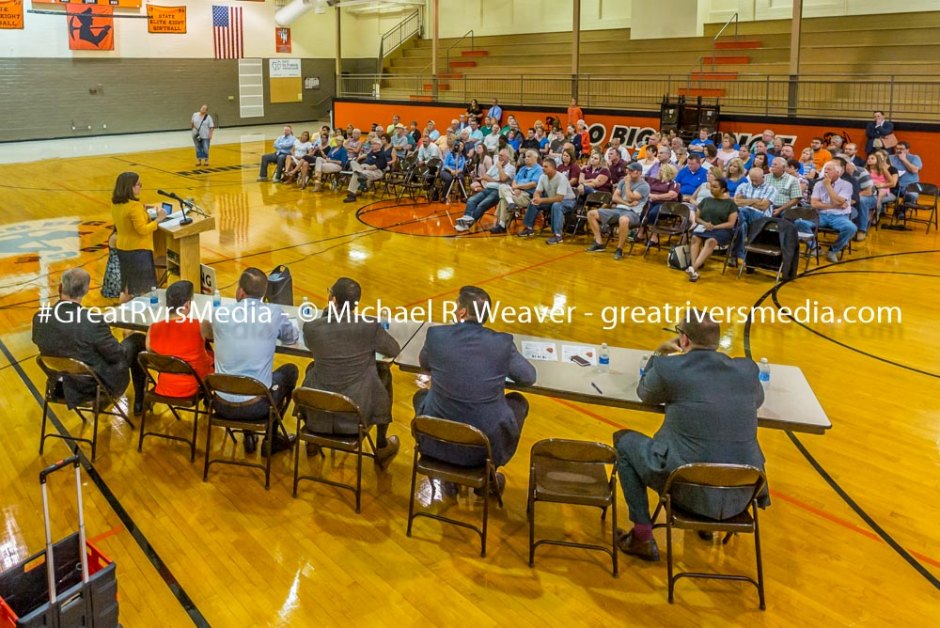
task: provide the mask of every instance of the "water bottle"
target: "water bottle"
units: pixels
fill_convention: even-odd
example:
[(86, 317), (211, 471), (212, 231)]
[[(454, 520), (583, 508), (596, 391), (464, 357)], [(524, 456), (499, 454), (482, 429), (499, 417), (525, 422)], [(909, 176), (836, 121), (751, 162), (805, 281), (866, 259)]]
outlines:
[(650, 355), (644, 354), (641, 358), (639, 373), (641, 379), (645, 375), (647, 368), (648, 361), (650, 360)]
[(159, 299), (156, 287), (152, 287), (149, 296), (150, 307), (157, 307), (159, 304)]
[(221, 294), (219, 290), (214, 290), (212, 304), (213, 309), (221, 307), (222, 299)]
[(610, 365), (610, 357), (608, 345), (606, 343), (602, 343), (599, 353), (598, 358), (598, 366), (600, 372), (608, 372)]
[(770, 367), (767, 358), (761, 358), (759, 365), (759, 380), (762, 386), (765, 391), (769, 388), (771, 376)]
[(390, 323), (388, 320), (384, 320), (381, 322), (382, 328), (387, 332), (390, 328)]
[(308, 297), (304, 296), (301, 304), (298, 311), (301, 322), (307, 322), (310, 317), (310, 306)]

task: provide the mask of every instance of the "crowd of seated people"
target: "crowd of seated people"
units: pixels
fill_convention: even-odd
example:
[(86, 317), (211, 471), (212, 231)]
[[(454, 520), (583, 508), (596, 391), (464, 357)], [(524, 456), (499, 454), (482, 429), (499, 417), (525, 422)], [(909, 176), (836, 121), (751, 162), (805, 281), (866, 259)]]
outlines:
[[(784, 210), (796, 205), (817, 207), (823, 228), (837, 222), (839, 236), (826, 255), (834, 262), (851, 239), (865, 240), (870, 225), (902, 194), (907, 185), (918, 182), (922, 161), (903, 140), (890, 150), (876, 140), (863, 160), (855, 144), (836, 132), (812, 138), (805, 147), (792, 146), (770, 128), (748, 144), (739, 143), (733, 133), (713, 134), (704, 128), (688, 144), (673, 131), (644, 135), (635, 150), (623, 145), (622, 138), (614, 135), (606, 145), (592, 143), (587, 122), (582, 118), (564, 124), (552, 115), (524, 128), (494, 100), (488, 109), (474, 101), (445, 127), (430, 119), (422, 126), (415, 120), (407, 127), (396, 114), (386, 126), (375, 122), (367, 134), (349, 124), (345, 130), (322, 127), (314, 140), (306, 131), (295, 138), (289, 125), (274, 143), (274, 152), (263, 156), (259, 181), (266, 181), (269, 166), (276, 163), (275, 182), (295, 181), (303, 189), (312, 179), (314, 191), (321, 191), (323, 176), (343, 173), (349, 178), (345, 202), (353, 202), (369, 183), (382, 180), (388, 171), (413, 171), (431, 199), (451, 203), (455, 196), (466, 203), (465, 214), (454, 222), (457, 233), (467, 233), (489, 209), (495, 208), (496, 221), (489, 231), (495, 235), (508, 233), (511, 220), (523, 219), (523, 228), (515, 235), (532, 236), (540, 210), (545, 213), (545, 225), (552, 225), (551, 245), (563, 242), (563, 233), (556, 232), (557, 210), (563, 219), (580, 211), (590, 194), (610, 194), (604, 213), (592, 212), (587, 224), (604, 231), (618, 223), (643, 238), (663, 202), (682, 201), (696, 211), (718, 190), (739, 208), (731, 232), (737, 232), (735, 250), (739, 258), (750, 227), (764, 217), (781, 218)], [(545, 159), (553, 160), (554, 172), (567, 180), (559, 199), (548, 202), (542, 194), (536, 208), (529, 209), (544, 174)], [(642, 180), (650, 191), (639, 208), (628, 202), (637, 192), (624, 189), (623, 180)], [(850, 199), (830, 198), (827, 183), (836, 173), (851, 189)], [(615, 257), (621, 260), (625, 234), (619, 234)], [(854, 230), (832, 216), (847, 212)], [(596, 232), (592, 251), (604, 250)], [(627, 209), (637, 214), (615, 222)], [(581, 111), (575, 102), (567, 113)], [(575, 199), (570, 204), (568, 186)]]

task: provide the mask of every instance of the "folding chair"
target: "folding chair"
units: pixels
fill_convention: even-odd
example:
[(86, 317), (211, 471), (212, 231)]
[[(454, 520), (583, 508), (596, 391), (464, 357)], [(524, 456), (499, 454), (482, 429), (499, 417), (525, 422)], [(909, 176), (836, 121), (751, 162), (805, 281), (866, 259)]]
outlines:
[[(191, 463), (195, 458), (200, 403), (205, 403), (208, 397), (202, 380), (187, 362), (177, 357), (149, 352), (143, 352), (138, 355), (138, 360), (147, 377), (147, 386), (144, 397), (144, 411), (141, 417), (141, 425), (137, 452), (141, 452), (145, 436), (151, 436), (188, 443), (191, 450)], [(153, 413), (153, 406), (157, 403), (166, 404), (177, 421), (182, 421), (179, 410), (193, 413), (193, 424), (192, 435), (190, 439), (164, 432), (146, 431), (145, 425), (148, 414)], [(161, 374), (193, 377), (197, 385), (197, 392), (187, 397), (175, 397), (158, 394), (156, 390), (158, 379)]]
[[(96, 460), (99, 415), (103, 414), (120, 417), (135, 430), (135, 426), (119, 403), (119, 399), (112, 394), (92, 368), (84, 362), (74, 358), (47, 356), (41, 355), (36, 358), (38, 364), (47, 377), (44, 397), (39, 454), (43, 453), (45, 440), (50, 437), (76, 442), (84, 442), (90, 444), (92, 461)], [(49, 404), (66, 404), (62, 387), (66, 377), (84, 380), (95, 385), (94, 397), (84, 401), (73, 409), (83, 423), (87, 423), (86, 413), (92, 413), (92, 435), (90, 439), (67, 434), (47, 433)], [(110, 404), (111, 410), (106, 409)]]
[[(357, 404), (343, 394), (303, 387), (293, 390), (294, 414), (297, 420), (297, 444), (294, 454), (294, 465), (292, 494), (296, 499), (300, 480), (309, 480), (353, 491), (355, 495), (355, 512), (360, 514), (362, 474), (362, 460), (364, 456), (374, 458), (375, 447), (361, 411)], [(314, 445), (322, 449), (338, 450), (356, 455), (356, 483), (352, 485), (311, 475), (301, 476), (299, 472), (301, 441)], [(355, 415), (356, 431), (350, 434), (309, 432), (303, 427), (306, 412), (316, 412), (334, 415)], [(363, 451), (363, 441), (368, 441), (371, 452)]]
[(586, 223), (588, 210), (609, 206), (612, 196), (609, 192), (593, 192), (587, 196), (581, 207), (575, 209), (572, 215), (574, 223), (570, 231), (572, 236), (577, 235), (579, 229)]
[[(765, 473), (754, 466), (704, 463), (682, 465), (672, 472), (666, 482), (652, 520), (656, 521), (660, 511), (665, 511), (665, 523), (655, 527), (666, 527), (667, 546), (668, 602), (673, 603), (675, 583), (682, 577), (706, 579), (735, 580), (749, 582), (757, 587), (761, 611), (765, 609), (764, 585), (758, 521), (758, 498), (764, 491), (767, 483)], [(707, 532), (725, 532), (722, 544), (726, 544), (734, 533), (754, 533), (757, 571), (757, 580), (745, 575), (690, 572), (682, 572), (674, 574), (672, 536), (673, 528)], [(678, 489), (682, 491), (702, 490), (720, 493), (750, 489), (750, 498), (742, 510), (720, 520), (716, 520), (689, 512), (676, 502), (674, 492)]]
[[(928, 235), (932, 224), (936, 230), (938, 226), (938, 200), (940, 196), (937, 185), (929, 183), (912, 183), (907, 185), (903, 193), (896, 202), (892, 225), (896, 225), (900, 220), (902, 224), (901, 229), (907, 229), (907, 222), (912, 222), (926, 224), (926, 231)], [(927, 212), (926, 218), (916, 216), (918, 212)], [(924, 197), (930, 198), (927, 202), (923, 202)]]
[[(556, 545), (603, 551), (612, 557), (614, 577), (619, 574), (616, 541), (617, 523), (615, 469), (607, 474), (606, 465), (615, 465), (617, 458), (615, 450), (606, 444), (562, 439), (545, 439), (533, 444), (530, 455), (530, 470), (527, 509), (529, 525), (529, 566), (533, 568), (536, 547), (543, 544)], [(607, 509), (611, 508), (611, 546), (547, 539), (535, 540), (535, 506), (538, 501), (597, 507), (601, 508), (601, 520), (605, 521)]]
[[(782, 274), (783, 264), (783, 253), (779, 241), (779, 231), (777, 223), (770, 221), (766, 221), (751, 242), (746, 242), (743, 247), (744, 259), (738, 269), (737, 277), (740, 278), (748, 267), (757, 268), (765, 267), (755, 264), (749, 264), (747, 255), (759, 255), (765, 258), (777, 260), (775, 281), (779, 282)], [(733, 252), (736, 239), (740, 237), (740, 231), (736, 229), (732, 243), (729, 248), (725, 263), (725, 269)]]
[(811, 232), (807, 233), (800, 231), (798, 233), (799, 240), (805, 247), (803, 254), (805, 256), (806, 262), (804, 270), (808, 270), (810, 259), (815, 255), (816, 266), (819, 266), (819, 251), (820, 247), (817, 239), (817, 235), (819, 222), (819, 212), (813, 207), (795, 206), (784, 211), (783, 218), (792, 222), (802, 220), (811, 223)]
[[(659, 251), (662, 247), (662, 238), (666, 237), (670, 243), (674, 237), (679, 237), (679, 244), (686, 244), (689, 239), (689, 230), (691, 226), (691, 214), (693, 210), (687, 203), (679, 202), (665, 202), (660, 205), (660, 209), (652, 223), (647, 225), (646, 242), (643, 257), (646, 257), (651, 247), (655, 244)], [(657, 236), (657, 242), (653, 244), (652, 239), (653, 235)], [(631, 249), (628, 255), (632, 253), (632, 249), (635, 243), (631, 243)]]
[[(203, 382), (209, 395), (208, 412), (208, 420), (203, 481), (207, 481), (210, 465), (214, 463), (235, 465), (262, 469), (265, 474), (265, 490), (270, 488), (271, 450), (264, 464), (218, 458), (210, 458), (213, 427), (222, 427), (226, 429), (263, 434), (269, 447), (273, 450), (274, 424), (280, 421), (280, 413), (267, 386), (252, 377), (215, 373), (208, 376)], [(233, 409), (251, 405), (257, 401), (257, 396), (267, 400), (269, 407), (267, 418), (252, 420), (225, 418), (224, 409)], [(254, 398), (241, 402), (233, 402), (219, 397), (219, 393), (242, 396), (249, 396)]]
[[(427, 416), (417, 416), (412, 422), (412, 433), (416, 441), (412, 471), (407, 530), (407, 537), (411, 536), (413, 520), (420, 516), (426, 517), (473, 530), (481, 536), (481, 557), (486, 557), (486, 543), (489, 509), (489, 498), (491, 482), (498, 486), (495, 464), (493, 460), (489, 441), (485, 434), (476, 428), (466, 424)], [(461, 521), (430, 512), (415, 512), (415, 497), (417, 477), (419, 473), (432, 479), (482, 489), (484, 497), (482, 528)], [(421, 450), (423, 438), (446, 444), (478, 448), (484, 452), (486, 457), (484, 464), (474, 467), (467, 467), (455, 465), (424, 455)], [(498, 506), (503, 507), (502, 497), (497, 493)]]

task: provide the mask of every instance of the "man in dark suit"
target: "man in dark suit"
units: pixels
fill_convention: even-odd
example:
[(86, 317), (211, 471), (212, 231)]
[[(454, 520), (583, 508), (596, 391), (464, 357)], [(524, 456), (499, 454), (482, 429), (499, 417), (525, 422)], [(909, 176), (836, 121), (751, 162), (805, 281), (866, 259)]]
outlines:
[[(342, 276), (336, 281), (330, 291), (330, 304), (323, 316), (305, 323), (303, 327), (304, 340), (314, 359), (307, 370), (303, 386), (339, 393), (347, 396), (359, 406), (367, 424), (376, 426), (376, 445), (375, 460), (384, 471), (399, 450), (400, 444), (397, 436), (386, 436), (391, 420), (391, 380), (387, 369), (382, 369), (387, 381), (382, 381), (377, 368), (375, 353), (394, 358), (399, 353), (400, 346), (378, 321), (361, 319), (355, 311), (361, 296), (361, 287), (356, 281)], [(359, 421), (354, 417), (338, 417), (334, 414), (320, 413), (305, 417), (305, 429), (310, 432), (329, 434), (357, 434)]]
[[(137, 333), (129, 335), (119, 344), (102, 316), (89, 316), (89, 311), (80, 306), (89, 289), (90, 278), (88, 272), (80, 268), (64, 271), (59, 284), (59, 300), (51, 311), (40, 311), (33, 317), (32, 339), (44, 356), (76, 358), (87, 364), (98, 376), (113, 395), (121, 396), (133, 376), (135, 398), (134, 413), (141, 414), (145, 376), (136, 356), (145, 348), (145, 335)], [(95, 397), (95, 384), (86, 379), (66, 378), (63, 383), (63, 394), (70, 409)]]
[[(621, 550), (647, 560), (658, 560), (658, 549), (653, 538), (647, 487), (661, 492), (670, 473), (684, 464), (695, 463), (745, 464), (763, 468), (764, 458), (757, 440), (757, 411), (764, 399), (757, 365), (748, 358), (731, 358), (717, 351), (720, 335), (719, 325), (705, 312), (692, 310), (677, 328), (678, 337), (661, 345), (648, 363), (636, 391), (643, 402), (666, 405), (664, 424), (652, 439), (638, 432), (626, 429), (613, 435), (618, 455), (618, 469), (622, 488), (634, 526), (630, 532), (621, 535), (619, 542)], [(722, 494), (689, 491), (675, 495), (680, 506), (692, 512), (718, 520), (733, 516), (746, 506), (750, 491)]]
[(871, 154), (876, 149), (874, 145), (876, 140), (883, 140), (884, 137), (890, 135), (894, 132), (894, 125), (892, 121), (886, 119), (882, 111), (873, 111), (873, 120), (867, 123), (866, 128), (866, 156)]
[[(431, 372), (431, 386), (429, 390), (420, 390), (414, 397), (415, 413), (466, 423), (480, 429), (489, 439), (495, 464), (499, 466), (505, 465), (515, 453), (528, 410), (528, 401), (517, 392), (505, 394), (506, 377), (521, 385), (535, 384), (536, 369), (516, 351), (511, 334), (495, 332), (482, 326), (487, 320), (490, 304), (489, 295), (478, 287), (466, 286), (460, 289), (456, 310), (457, 324), (431, 327), (419, 357), (421, 368)], [(448, 446), (429, 441), (421, 447), (427, 455), (456, 465), (473, 466), (483, 464), (484, 456), (478, 449)], [(499, 475), (499, 491), (505, 482)]]

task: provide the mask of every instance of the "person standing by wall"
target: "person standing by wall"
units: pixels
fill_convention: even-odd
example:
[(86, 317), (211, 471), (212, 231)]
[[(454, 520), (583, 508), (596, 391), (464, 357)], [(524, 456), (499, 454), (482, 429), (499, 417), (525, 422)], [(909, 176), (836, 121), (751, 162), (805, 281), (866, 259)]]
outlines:
[(209, 148), (215, 127), (213, 119), (208, 112), (208, 105), (205, 104), (200, 107), (199, 111), (193, 114), (191, 122), (192, 135), (196, 153), (196, 166), (209, 166)]

